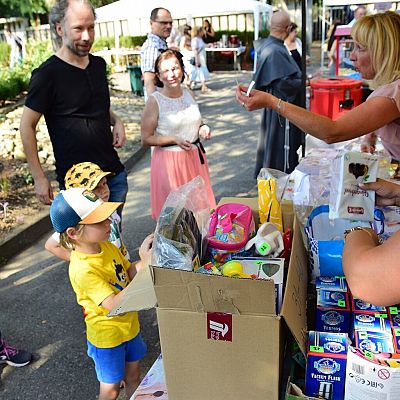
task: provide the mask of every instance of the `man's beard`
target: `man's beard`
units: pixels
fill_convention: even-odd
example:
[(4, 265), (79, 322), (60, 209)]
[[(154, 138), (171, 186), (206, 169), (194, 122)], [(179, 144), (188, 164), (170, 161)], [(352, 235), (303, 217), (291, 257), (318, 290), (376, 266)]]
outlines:
[(90, 46), (88, 50), (81, 51), (76, 47), (75, 47), (69, 43), (67, 43), (66, 46), (73, 54), (79, 57), (85, 57), (89, 54), (91, 46)]

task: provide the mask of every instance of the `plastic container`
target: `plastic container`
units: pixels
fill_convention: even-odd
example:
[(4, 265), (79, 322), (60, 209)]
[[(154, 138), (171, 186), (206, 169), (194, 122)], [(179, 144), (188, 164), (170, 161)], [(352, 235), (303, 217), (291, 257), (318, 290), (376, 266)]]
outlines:
[(136, 95), (143, 96), (144, 94), (142, 76), (141, 68), (138, 66), (127, 65), (127, 70), (129, 71), (130, 77), (130, 81), (132, 93)]
[(310, 82), (310, 111), (323, 115), (335, 120), (341, 115), (346, 112), (361, 104), (363, 97), (362, 82), (359, 80), (343, 77), (337, 77), (333, 78), (328, 78), (312, 79)]

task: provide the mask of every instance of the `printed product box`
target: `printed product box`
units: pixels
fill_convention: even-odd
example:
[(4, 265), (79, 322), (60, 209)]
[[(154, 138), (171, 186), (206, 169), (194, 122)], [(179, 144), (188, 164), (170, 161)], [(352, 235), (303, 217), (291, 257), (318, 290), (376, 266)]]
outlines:
[(374, 314), (378, 313), (385, 314), (387, 313), (386, 307), (382, 306), (377, 306), (359, 299), (355, 298), (352, 295), (352, 311), (355, 313), (370, 313)]
[(276, 301), (276, 313), (279, 314), (282, 304), (283, 292), (284, 270), (284, 258), (261, 258), (249, 257), (243, 258), (241, 257), (236, 259), (243, 265), (243, 272), (248, 274), (257, 276), (258, 279), (262, 279), (273, 280), (275, 285)]
[(400, 397), (400, 360), (396, 354), (373, 354), (367, 351), (362, 351), (349, 346), (348, 348), (346, 373), (345, 396), (345, 400), (375, 400), (379, 399), (392, 400), (398, 400)]
[(309, 331), (309, 337), (308, 346), (305, 395), (311, 396), (323, 399), (334, 400), (343, 400), (345, 383), (347, 344), (348, 338), (346, 334), (342, 333), (328, 333)]
[(382, 331), (391, 332), (391, 328), (389, 320), (387, 317), (387, 314), (353, 314), (353, 330)]
[(393, 336), (393, 340), (394, 348), (396, 353), (400, 354), (400, 328), (393, 328), (392, 330)]
[(392, 328), (400, 328), (400, 309), (398, 306), (394, 306), (392, 307), (388, 307), (389, 317)]
[(330, 277), (326, 276), (321, 276), (316, 278), (316, 288), (317, 290), (321, 289), (337, 291), (342, 292), (348, 292), (348, 288), (346, 280), (344, 276), (334, 276)]
[(348, 293), (321, 289), (317, 291), (316, 329), (317, 331), (324, 332), (349, 333), (350, 329), (350, 307)]
[[(282, 203), (284, 228), (293, 226), (292, 256), (289, 263), (284, 295), (280, 315), (275, 314), (275, 286), (273, 281), (233, 278), (172, 269), (153, 267), (140, 269), (118, 306), (110, 312), (110, 315), (157, 306), (158, 323), (168, 396), (172, 400), (218, 400), (222, 399), (239, 400), (278, 400), (280, 389), (280, 370), (283, 354), (285, 325), (289, 327), (301, 350), (305, 354), (306, 333), (307, 259), (298, 222), (293, 222), (292, 204)], [(238, 202), (249, 205), (257, 215), (257, 198), (224, 198), (221, 202)]]
[(393, 338), (391, 331), (374, 331), (358, 330), (354, 330), (354, 341), (355, 347), (364, 350), (374, 353), (382, 352), (387, 353), (394, 353)]

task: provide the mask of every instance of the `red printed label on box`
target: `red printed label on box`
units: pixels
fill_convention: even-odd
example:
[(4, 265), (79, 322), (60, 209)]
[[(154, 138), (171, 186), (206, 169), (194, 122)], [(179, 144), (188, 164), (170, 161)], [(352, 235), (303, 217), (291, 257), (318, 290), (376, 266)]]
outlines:
[(207, 335), (208, 339), (217, 340), (228, 341), (232, 342), (232, 315), (223, 313), (207, 313)]

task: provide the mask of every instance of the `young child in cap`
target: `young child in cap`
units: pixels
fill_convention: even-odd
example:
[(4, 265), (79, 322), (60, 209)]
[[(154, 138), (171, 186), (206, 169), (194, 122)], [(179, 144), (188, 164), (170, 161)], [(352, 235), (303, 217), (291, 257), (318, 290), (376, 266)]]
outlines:
[(129, 399), (139, 383), (140, 375), (139, 360), (145, 355), (147, 348), (141, 337), (137, 312), (130, 312), (120, 316), (108, 317), (108, 312), (113, 309), (124, 294), (124, 290), (133, 278), (144, 260), (149, 258), (153, 236), (149, 235), (143, 242), (139, 250), (140, 261), (135, 264), (128, 261), (116, 246), (108, 241), (111, 229), (110, 216), (122, 203), (104, 202), (93, 193), (83, 188), (72, 188), (60, 192), (55, 198), (50, 208), (50, 217), (55, 231), (60, 233), (60, 244), (71, 250), (69, 269), (69, 277), (78, 302), (83, 308), (85, 318), (88, 349), (88, 355), (94, 360), (97, 377), (100, 383), (99, 399), (115, 399), (119, 396), (120, 382), (124, 379), (126, 395)]
[[(77, 187), (85, 188), (93, 192), (101, 199), (106, 202), (109, 200), (110, 193), (106, 177), (113, 173), (102, 171), (100, 167), (96, 164), (91, 162), (82, 162), (71, 167), (67, 172), (65, 176), (65, 185), (66, 189)], [(131, 259), (128, 251), (121, 237), (120, 226), (121, 219), (117, 212), (115, 212), (110, 216), (111, 222), (111, 232), (108, 240), (119, 248), (124, 256), (130, 261)], [(45, 244), (45, 248), (51, 253), (61, 259), (69, 262), (71, 250), (65, 248), (60, 245), (59, 234), (56, 232), (48, 238)]]

